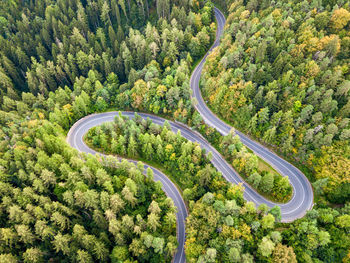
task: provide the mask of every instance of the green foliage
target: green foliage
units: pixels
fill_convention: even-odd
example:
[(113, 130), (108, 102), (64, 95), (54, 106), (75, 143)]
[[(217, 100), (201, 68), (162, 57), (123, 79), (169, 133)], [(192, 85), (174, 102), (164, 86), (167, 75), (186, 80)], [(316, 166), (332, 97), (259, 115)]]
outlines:
[[(25, 1), (15, 8), (6, 6), (6, 2), (0, 4), (0, 39), (2, 56), (0, 60), (1, 92), (1, 100), (4, 94), (16, 98), (16, 91), (29, 91), (34, 94), (49, 96), (49, 92), (65, 86), (72, 87), (78, 77), (87, 77), (90, 70), (96, 71), (96, 79), (105, 80), (110, 73), (114, 72), (123, 83), (129, 82), (130, 78), (129, 73), (137, 70), (141, 70), (153, 60), (157, 61), (163, 69), (177, 63), (179, 59), (186, 58), (189, 53), (196, 58), (203, 55), (214, 35), (211, 12), (213, 11), (208, 3), (205, 9), (203, 1), (198, 5), (194, 3), (159, 1), (148, 0), (143, 2), (134, 0), (126, 1), (111, 0), (94, 2), (60, 0), (45, 2), (38, 4)], [(197, 39), (200, 49), (198, 53), (189, 48), (193, 39)], [(156, 7), (157, 14), (153, 13)]]
[(259, 185), (259, 188), (264, 192), (270, 192), (272, 190), (274, 183), (274, 175), (270, 173), (268, 173), (263, 176)]
[(290, 225), (290, 227), (282, 232), (283, 239), (287, 241), (287, 245), (291, 245), (294, 249), (298, 260), (305, 260), (306, 256), (314, 261), (319, 260), (325, 261), (330, 260), (336, 262), (340, 262), (347, 257), (350, 241), (348, 235), (340, 225), (336, 225), (338, 224), (348, 217), (349, 209), (349, 205), (345, 205), (345, 207), (340, 209), (322, 208), (310, 210), (305, 217), (296, 221)]
[[(257, 213), (254, 204), (250, 202), (241, 204), (238, 199), (230, 194), (231, 191), (243, 191), (237, 186), (233, 186), (228, 191), (220, 194), (214, 193), (207, 193), (192, 206), (187, 222), (186, 254), (188, 262), (197, 262), (197, 259), (202, 259), (211, 260), (215, 257), (218, 262), (258, 262), (271, 261), (273, 257), (277, 257), (282, 254), (286, 253), (295, 258), (294, 252), (292, 247), (288, 247), (282, 244), (282, 239), (281, 232), (274, 230), (275, 217), (271, 214)], [(281, 251), (282, 246), (288, 252)]]
[(292, 194), (292, 188), (287, 177), (283, 177), (279, 174), (274, 175), (270, 172), (263, 170), (258, 165), (263, 161), (257, 156), (246, 148), (235, 133), (236, 132), (232, 129), (228, 135), (218, 137), (219, 145), (219, 150), (223, 155), (241, 175), (246, 178), (247, 182), (254, 188), (268, 197), (279, 202), (284, 202), (289, 200)]
[[(109, 123), (90, 129), (86, 136), (87, 143), (96, 149), (104, 152), (147, 161), (152, 163), (156, 163), (169, 172), (172, 177), (184, 192), (183, 193), (185, 200), (196, 200), (203, 196), (207, 191), (219, 191), (219, 186), (225, 186), (222, 191), (228, 186), (221, 175), (210, 163), (206, 155), (197, 143), (190, 142), (182, 137), (180, 133), (174, 134), (169, 128), (167, 123), (162, 127), (149, 121), (146, 121), (136, 114), (133, 120), (121, 115), (117, 116), (113, 123)], [(113, 141), (113, 143), (102, 146), (102, 140), (109, 141)], [(131, 191), (134, 187), (128, 184), (128, 187)], [(127, 148), (126, 152), (122, 149)], [(119, 143), (123, 144), (118, 147)]]
[[(212, 3), (200, 1), (72, 1), (0, 1), (0, 102), (4, 111), (0, 111), (0, 262), (170, 262), (176, 250), (176, 217), (173, 203), (165, 196), (149, 169), (145, 177), (143, 166), (123, 162), (107, 159), (101, 163), (95, 157), (81, 155), (67, 146), (62, 135), (78, 119), (96, 111), (104, 111), (109, 108), (132, 109), (167, 115), (198, 130), (233, 163), (234, 167), (248, 178), (249, 183), (259, 188), (260, 184), (278, 199), (291, 194), (288, 179), (258, 171), (258, 160), (233, 136), (223, 139), (219, 133), (205, 125), (201, 117), (193, 108), (195, 102), (190, 99), (189, 75), (194, 61), (204, 54), (215, 37)], [(214, 110), (243, 130), (247, 131), (304, 165), (312, 167), (316, 180), (315, 189), (332, 201), (346, 203), (350, 194), (349, 170), (349, 56), (350, 52), (349, 5), (332, 0), (304, 2), (286, 1), (218, 1), (229, 9), (228, 25), (220, 47), (211, 54), (205, 69), (204, 92)], [(261, 205), (257, 210), (253, 203), (244, 201), (242, 187), (228, 184), (209, 163), (209, 159), (198, 146), (171, 132), (167, 124), (162, 127), (136, 117), (132, 120), (117, 118), (115, 123), (91, 130), (87, 138), (95, 148), (125, 156), (144, 159), (161, 165), (181, 187), (190, 209), (187, 223), (186, 257), (188, 262), (349, 262), (349, 205), (333, 209), (318, 205), (303, 218), (289, 224), (280, 224), (280, 209)]]
[[(205, 98), (213, 111), (239, 129), (250, 134), (309, 171), (310, 179), (329, 179), (327, 185), (323, 187), (324, 197), (335, 203), (345, 203), (349, 198), (348, 184), (349, 178), (349, 135), (350, 93), (349, 46), (350, 34), (350, 6), (343, 1), (318, 1), (300, 2), (292, 0), (286, 1), (255, 1), (227, 1), (229, 12), (226, 29), (220, 45), (208, 58), (203, 70), (202, 89)], [(277, 191), (282, 187), (271, 187), (272, 176), (264, 175), (261, 181), (265, 192), (276, 191), (275, 195), (280, 197), (288, 193)], [(274, 184), (285, 184), (276, 178)]]
[[(11, 130), (1, 131), (1, 146), (0, 154), (1, 170), (0, 193), (3, 210), (0, 217), (0, 262), (47, 262), (51, 261), (68, 262), (95, 262), (143, 261), (170, 262), (174, 251), (167, 248), (177, 247), (176, 236), (176, 221), (169, 218), (176, 218), (174, 205), (159, 188), (153, 180), (152, 174), (146, 177), (142, 165), (136, 166), (126, 161), (120, 162), (113, 158), (99, 161), (94, 156), (80, 155), (65, 143), (62, 132), (48, 121), (35, 119), (18, 121), (12, 118), (13, 124)], [(7, 138), (10, 131), (16, 138), (16, 149), (12, 149), (11, 143)], [(151, 247), (145, 246), (145, 234), (154, 240)], [(11, 119), (10, 114), (4, 115)]]

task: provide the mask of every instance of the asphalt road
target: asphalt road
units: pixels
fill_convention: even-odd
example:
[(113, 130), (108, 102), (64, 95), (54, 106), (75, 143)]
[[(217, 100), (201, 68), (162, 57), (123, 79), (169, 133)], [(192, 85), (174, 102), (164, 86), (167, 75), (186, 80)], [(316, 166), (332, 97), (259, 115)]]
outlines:
[[(186, 262), (184, 250), (185, 240), (185, 221), (188, 214), (187, 209), (181, 195), (179, 191), (172, 181), (165, 175), (157, 169), (148, 165), (145, 165), (145, 173), (147, 168), (151, 168), (153, 171), (155, 181), (160, 181), (162, 184), (162, 188), (167, 195), (169, 197), (173, 200), (174, 204), (177, 208), (177, 229), (178, 249), (174, 257), (174, 262)], [(69, 131), (67, 138), (67, 142), (74, 148), (81, 152), (95, 155), (97, 154), (102, 156), (106, 156), (100, 153), (99, 153), (88, 147), (85, 143), (83, 139), (84, 135), (93, 127), (98, 126), (106, 122), (112, 122), (114, 118), (119, 112), (109, 112), (107, 113), (95, 114), (87, 116), (81, 119), (74, 124)], [(122, 114), (130, 117), (134, 117), (134, 113), (126, 112)], [(137, 161), (126, 159), (136, 165)], [(120, 158), (117, 159), (121, 160)]]
[[(288, 176), (293, 189), (293, 195), (291, 200), (285, 204), (280, 204), (282, 215), (282, 221), (287, 222), (292, 221), (305, 215), (306, 211), (313, 207), (313, 191), (310, 183), (303, 173), (291, 164), (287, 162), (265, 147), (251, 139), (247, 136), (238, 131), (236, 131), (242, 142), (256, 154), (268, 163), (279, 172), (282, 176)], [(192, 74), (190, 82), (193, 93), (192, 96), (196, 98), (198, 102), (196, 108), (206, 123), (215, 128), (223, 135), (227, 135), (232, 127), (221, 120), (208, 108), (201, 95), (199, 83), (206, 56), (205, 56), (195, 69)], [(269, 201), (254, 191), (251, 187), (244, 183), (245, 189), (244, 195), (247, 200), (252, 201), (258, 205), (265, 202), (270, 207), (275, 205), (274, 203)], [(216, 40), (210, 50), (211, 50), (220, 44), (220, 36), (222, 35), (225, 23), (225, 18), (221, 11), (215, 8), (215, 14), (217, 22), (217, 29)], [(227, 180), (233, 183), (242, 182), (242, 179), (234, 172), (226, 173), (221, 171)]]
[[(282, 221), (286, 222), (294, 220), (303, 216), (313, 205), (313, 195), (312, 188), (308, 180), (299, 170), (289, 163), (285, 161), (269, 150), (241, 133), (237, 132), (240, 137), (242, 142), (273, 167), (284, 176), (289, 176), (289, 178), (294, 190), (292, 199), (286, 204), (278, 204), (281, 208), (282, 216)], [(198, 133), (183, 124), (169, 121), (173, 131), (176, 132), (180, 130), (182, 136), (191, 141), (199, 143), (207, 152), (211, 151), (213, 155), (212, 163), (223, 175), (226, 180), (235, 184), (242, 183), (245, 188), (244, 196), (246, 200), (252, 201), (257, 205), (264, 203), (271, 207), (277, 204), (266, 199), (259, 194), (247, 184), (243, 180), (217, 151)], [(150, 167), (154, 173), (154, 180), (162, 182), (165, 193), (173, 200), (177, 210), (177, 233), (179, 245), (174, 258), (174, 262), (185, 262), (184, 243), (185, 245), (185, 222), (187, 215), (186, 207), (180, 193), (174, 184), (165, 175), (155, 168), (146, 165), (145, 168)], [(88, 147), (83, 141), (83, 137), (90, 129), (103, 123), (113, 121), (118, 112), (108, 112), (106, 113), (94, 114), (84, 117), (74, 124), (67, 135), (67, 142), (73, 147), (82, 152), (94, 154), (99, 154)], [(220, 132), (225, 135), (231, 130), (231, 127), (222, 121), (213, 113), (209, 109), (201, 96), (199, 85), (200, 76), (207, 54), (196, 68), (191, 77), (191, 87), (193, 91), (193, 96), (197, 99), (198, 103), (196, 107), (199, 112), (207, 124), (215, 128)], [(215, 14), (217, 21), (218, 28), (217, 29), (216, 40), (208, 53), (219, 44), (225, 22), (225, 18), (219, 10), (215, 8)], [(143, 118), (149, 118), (155, 123), (162, 125), (166, 119), (153, 115), (142, 113), (137, 113)], [(122, 112), (122, 115), (134, 118), (134, 112)], [(132, 159), (127, 161), (135, 163)]]

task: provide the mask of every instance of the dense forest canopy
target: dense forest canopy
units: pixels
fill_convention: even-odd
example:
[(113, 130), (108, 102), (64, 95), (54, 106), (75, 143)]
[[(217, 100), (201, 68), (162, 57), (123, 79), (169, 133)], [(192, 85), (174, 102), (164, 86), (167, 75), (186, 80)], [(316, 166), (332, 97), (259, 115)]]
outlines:
[[(143, 2), (123, 1), (61, 1), (35, 1), (1, 2), (0, 16), (4, 22), (0, 39), (1, 61), (0, 72), (2, 76), (0, 85), (2, 106), (3, 110), (16, 110), (24, 115), (28, 109), (25, 104), (42, 111), (47, 115), (52, 112), (52, 120), (56, 121), (66, 129), (79, 118), (88, 113), (105, 110), (112, 107), (123, 108), (130, 108), (158, 113), (169, 114), (179, 120), (186, 121), (191, 118), (193, 112), (188, 81), (192, 62), (204, 54), (215, 36), (215, 27), (211, 3), (180, 1), (159, 1), (140, 4)], [(31, 99), (34, 94), (36, 100)], [(11, 19), (17, 22), (10, 23)]]
[(97, 127), (90, 129), (86, 136), (86, 140), (91, 147), (106, 153), (122, 156), (135, 159), (136, 158), (155, 162), (170, 173), (175, 181), (184, 192), (183, 195), (186, 200), (197, 200), (209, 191), (218, 191), (222, 188), (227, 187), (222, 176), (210, 163), (205, 151), (201, 149), (198, 143), (191, 142), (182, 137), (180, 133), (174, 134), (168, 122), (163, 127), (141, 118), (136, 114), (134, 119), (130, 120), (126, 117), (120, 116), (116, 117), (114, 123), (107, 123)]
[(172, 200), (166, 197), (159, 183), (155, 183), (152, 178), (152, 171), (147, 171), (148, 176), (143, 175), (143, 164), (136, 166), (126, 161), (119, 162), (112, 158), (101, 163), (94, 157), (81, 155), (66, 144), (60, 130), (46, 120), (17, 121), (13, 115), (2, 112), (1, 119), (14, 123), (9, 130), (1, 131), (1, 174), (0, 193), (2, 197), (0, 224), (0, 262), (100, 262), (126, 260), (145, 262), (170, 262), (177, 245), (175, 209)]
[[(125, 102), (122, 97), (118, 100), (117, 95), (133, 87), (136, 80), (142, 76), (148, 81), (155, 80), (151, 88), (158, 86), (163, 75), (175, 76), (175, 82), (169, 80), (168, 88), (183, 84), (187, 78), (192, 60), (189, 49), (191, 44), (193, 58), (198, 57), (206, 51), (206, 45), (200, 45), (202, 40), (208, 46), (211, 37), (208, 32), (214, 32), (211, 9), (197, 3), (160, 1), (156, 2), (113, 1), (4, 1), (0, 2), (1, 82), (0, 86), (2, 107), (1, 116), (1, 205), (0, 262), (121, 262), (170, 262), (177, 246), (175, 210), (172, 201), (167, 198), (158, 183), (154, 183), (150, 170), (144, 177), (142, 165), (136, 167), (125, 161), (115, 166), (113, 159), (101, 164), (95, 157), (79, 155), (63, 141), (64, 133), (76, 120), (95, 110), (102, 110), (121, 101)], [(172, 99), (177, 110), (178, 89)], [(139, 103), (137, 96), (130, 96), (130, 103)], [(188, 90), (184, 96), (190, 97)]]
[[(209, 41), (205, 35), (208, 29), (202, 27), (209, 26), (211, 21), (211, 13), (204, 12), (203, 16), (195, 12), (199, 10), (199, 2), (194, 2), (190, 5), (189, 1), (147, 1), (117, 0), (99, 1), (60, 0), (58, 1), (1, 1), (0, 6), (0, 17), (1, 25), (0, 29), (1, 65), (0, 71), (2, 76), (1, 87), (2, 91), (9, 95), (15, 96), (14, 91), (29, 91), (45, 95), (50, 91), (55, 91), (57, 87), (72, 86), (76, 77), (87, 76), (88, 70), (95, 70), (103, 80), (112, 72), (116, 73), (121, 81), (127, 80), (131, 69), (140, 70), (154, 58), (165, 67), (171, 65), (178, 57), (185, 58), (188, 46), (191, 44), (195, 56), (201, 55), (199, 48), (205, 51), (204, 43)], [(195, 40), (191, 38), (201, 32)]]
[[(151, 170), (145, 171), (141, 162), (136, 166), (126, 161), (119, 162), (113, 157), (105, 159), (80, 154), (63, 140), (70, 127), (79, 119), (91, 113), (113, 109), (149, 112), (183, 122), (202, 133), (251, 184), (283, 199), (291, 195), (286, 179), (266, 173), (256, 173), (257, 157), (242, 145), (233, 133), (225, 137), (206, 125), (194, 108), (189, 83), (191, 71), (215, 39), (215, 26), (212, 2), (195, 0), (6, 0), (0, 2), (0, 262), (171, 262), (177, 246), (175, 209), (173, 203), (163, 192), (160, 184), (154, 182)], [(202, 80), (202, 90), (213, 110), (240, 129), (261, 140), (295, 162), (301, 168), (307, 168), (317, 196), (316, 205), (305, 217), (290, 223), (280, 223), (280, 208), (269, 209), (266, 205), (257, 206), (244, 200), (242, 186), (229, 184), (209, 162), (210, 157), (195, 144), (172, 132), (166, 123), (163, 127), (139, 119), (129, 120), (119, 117), (112, 123), (91, 130), (86, 138), (92, 147), (108, 153), (142, 159), (158, 164), (180, 188), (190, 210), (186, 225), (186, 260), (193, 262), (350, 262), (349, 158), (350, 102), (349, 94), (350, 14), (349, 2), (343, 0), (223, 1), (215, 2), (228, 15), (226, 29), (220, 45), (208, 58)], [(341, 203), (333, 207), (329, 202)]]
[[(278, 224), (281, 215), (278, 206), (270, 209), (264, 204), (256, 208), (254, 203), (243, 201), (243, 189), (239, 186), (229, 185), (209, 162), (208, 157), (198, 144), (190, 142), (183, 138), (180, 133), (176, 134), (171, 131), (170, 125), (166, 122), (163, 127), (146, 120), (136, 114), (132, 120), (121, 115), (117, 116), (113, 123), (107, 123), (89, 130), (85, 139), (92, 148), (105, 153), (139, 159), (158, 164), (170, 174), (172, 178), (183, 191), (183, 196), (189, 203), (190, 212), (186, 225), (187, 229), (186, 256), (189, 262), (255, 262), (285, 262), (298, 262), (309, 262), (309, 260), (325, 259), (338, 262), (346, 255), (350, 240), (347, 236), (347, 230), (350, 226), (347, 222), (350, 218), (348, 205), (341, 209), (322, 208), (308, 212), (305, 218), (297, 221), (288, 227)], [(230, 134), (225, 138), (224, 143), (237, 139)], [(335, 242), (338, 237), (344, 242)]]
[(242, 1), (234, 1), (230, 8), (225, 32), (220, 47), (211, 54), (206, 64), (202, 83), (203, 91), (211, 108), (223, 118), (233, 123), (235, 127), (252, 135), (268, 145), (274, 147), (301, 166), (310, 169), (312, 176), (317, 180), (316, 189), (323, 191), (331, 202), (342, 203), (349, 200), (350, 194), (350, 73), (349, 65), (350, 59), (350, 2), (340, 1), (333, 5), (327, 1), (279, 1), (270, 3), (251, 0), (246, 3)]

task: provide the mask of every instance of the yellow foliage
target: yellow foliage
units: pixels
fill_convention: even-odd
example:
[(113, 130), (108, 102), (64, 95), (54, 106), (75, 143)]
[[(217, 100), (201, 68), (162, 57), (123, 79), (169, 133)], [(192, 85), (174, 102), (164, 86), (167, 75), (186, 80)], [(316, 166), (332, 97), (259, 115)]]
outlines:
[(292, 136), (295, 134), (295, 129), (293, 128), (292, 127), (289, 131), (289, 135)]
[(66, 110), (71, 111), (72, 107), (71, 104), (67, 104), (63, 106), (63, 109)]
[(252, 24), (258, 24), (260, 20), (258, 19), (260, 18), (255, 17), (257, 18), (254, 18), (251, 20)]
[(317, 15), (317, 10), (318, 9), (314, 8), (311, 13), (312, 18), (313, 17)]
[[(226, 182), (222, 180), (214, 180), (212, 184), (210, 185), (214, 188), (212, 189), (218, 190), (223, 189), (225, 186)], [(221, 199), (223, 200), (226, 198)], [(219, 200), (221, 200), (220, 198)]]
[(307, 49), (309, 52), (313, 52), (317, 51), (317, 47), (319, 40), (317, 37), (313, 37), (309, 39), (307, 45)]
[(298, 87), (300, 90), (304, 90), (306, 86), (306, 83), (303, 82), (302, 81)]
[(331, 24), (332, 28), (336, 30), (340, 30), (344, 28), (348, 23), (350, 20), (350, 12), (343, 8), (341, 8), (334, 11), (331, 18)]
[(213, 103), (216, 97), (215, 95), (211, 95), (209, 98), (210, 102)]
[(249, 17), (250, 13), (250, 11), (248, 10), (243, 11), (240, 15), (240, 19), (243, 20)]
[[(31, 120), (29, 121), (28, 122), (28, 128), (33, 128), (37, 126), (39, 121), (37, 120)], [(41, 114), (40, 112), (39, 114)]]
[(239, 227), (239, 228), (241, 236), (245, 239), (249, 241), (250, 240), (252, 239), (251, 231), (251, 227), (244, 223)]
[(341, 70), (344, 76), (345, 75), (349, 72), (349, 65), (345, 64), (343, 66), (342, 64)]
[(176, 158), (176, 154), (174, 153), (172, 153), (170, 157), (170, 160), (175, 160)]
[(342, 261), (344, 262), (342, 263), (350, 263), (350, 248), (348, 251), (348, 254), (344, 257)]
[(197, 257), (205, 252), (205, 248), (199, 244), (198, 243), (194, 237), (190, 238), (187, 238), (185, 243), (185, 247), (186, 255), (190, 258), (197, 258)]
[(147, 68), (152, 67), (150, 66), (156, 67), (159, 71), (160, 69), (161, 71), (160, 66), (157, 62), (158, 61), (153, 60), (147, 64)]
[(281, 16), (281, 12), (280, 9), (276, 9), (271, 13), (274, 18), (277, 18)]
[(323, 38), (319, 40), (319, 43), (318, 47), (321, 51), (322, 50), (329, 45), (329, 43), (335, 39), (337, 39), (336, 51), (336, 55), (340, 50), (340, 46), (341, 47), (340, 43), (339, 38), (338, 36), (333, 34), (333, 35), (323, 37)]
[(244, 192), (244, 188), (242, 184), (240, 183), (237, 185), (231, 185), (231, 186), (227, 192), (227, 196), (236, 196), (242, 194)]
[(171, 63), (171, 62), (170, 58), (166, 56), (163, 61), (163, 65), (164, 67), (168, 67)]
[(302, 43), (304, 44), (296, 45), (290, 52), (290, 53), (292, 56), (299, 57), (301, 54), (302, 56), (306, 47), (306, 44)]
[(314, 167), (316, 179), (329, 178), (328, 188), (327, 191), (331, 191), (338, 185), (342, 183), (350, 183), (350, 160), (343, 152), (349, 152), (349, 149), (345, 149), (350, 146), (343, 146), (339, 143), (338, 145), (330, 146), (323, 146), (321, 150), (321, 155), (319, 158), (315, 158), (312, 154), (307, 162)]
[(166, 151), (168, 152), (172, 152), (173, 150), (173, 146), (171, 144), (167, 144), (165, 148)]
[(158, 95), (156, 96), (162, 97), (164, 96), (167, 90), (167, 87), (163, 85), (159, 85), (157, 88), (156, 94)]
[(307, 239), (308, 247), (312, 249), (316, 249), (318, 245), (318, 239), (315, 234), (312, 233), (307, 235)]
[(177, 110), (173, 113), (173, 116), (176, 120), (178, 118), (179, 114), (179, 109)]
[(216, 31), (217, 27), (215, 23), (211, 23), (210, 25), (210, 29), (214, 32)]
[(239, 230), (235, 229), (234, 227), (230, 227), (226, 225), (223, 225), (221, 234), (224, 238), (228, 239), (226, 238), (238, 239), (242, 236)]
[(63, 106), (64, 113), (65, 112), (68, 116), (68, 117), (72, 117), (73, 113), (71, 104), (67, 104)]
[(197, 29), (201, 29), (202, 27), (202, 22), (201, 15), (199, 14), (195, 14), (195, 20), (194, 22)]
[(228, 238), (232, 236), (232, 228), (226, 225), (223, 225), (221, 235), (225, 238), (227, 239)]
[(149, 88), (147, 84), (144, 80), (141, 79), (136, 81), (133, 88), (131, 89), (133, 102), (132, 101), (132, 106), (137, 109), (142, 109), (143, 104), (144, 100), (145, 97), (148, 92)]
[(184, 110), (183, 108), (182, 115), (184, 117), (186, 117), (188, 114), (186, 107)]
[(313, 29), (314, 30), (310, 25), (304, 26), (306, 25), (304, 23), (302, 27), (305, 26), (301, 32), (299, 33), (298, 40), (300, 43), (304, 43), (308, 42), (309, 39), (313, 37), (314, 37)]
[(319, 39), (316, 37), (315, 36), (314, 28), (308, 25), (307, 25), (299, 35), (298, 40), (300, 43), (305, 44), (305, 50), (309, 52), (314, 52), (318, 50), (318, 43)]
[(22, 145), (15, 145), (15, 149), (20, 150), (25, 150), (28, 148), (26, 146)]
[(216, 199), (219, 200), (224, 201), (227, 199), (220, 193), (216, 195)]
[(192, 244), (193, 243), (195, 243), (196, 239), (193, 237), (189, 238), (187, 238), (185, 244), (185, 248), (186, 248)]
[(312, 78), (313, 77), (317, 76), (320, 70), (318, 65), (317, 64), (314, 60), (310, 60), (312, 61), (309, 61), (306, 67), (308, 71), (307, 72), (307, 76)]
[(290, 26), (290, 24), (288, 20), (284, 20), (282, 23), (282, 26), (285, 28), (289, 28)]

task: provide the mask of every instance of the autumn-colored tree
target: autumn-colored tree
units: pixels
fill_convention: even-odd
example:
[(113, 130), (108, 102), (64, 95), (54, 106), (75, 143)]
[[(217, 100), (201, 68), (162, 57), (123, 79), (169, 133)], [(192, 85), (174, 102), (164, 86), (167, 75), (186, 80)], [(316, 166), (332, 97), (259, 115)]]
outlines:
[(290, 247), (283, 245), (280, 242), (275, 248), (273, 252), (273, 262), (278, 263), (296, 263), (297, 261), (296, 256), (294, 252), (292, 247)]

